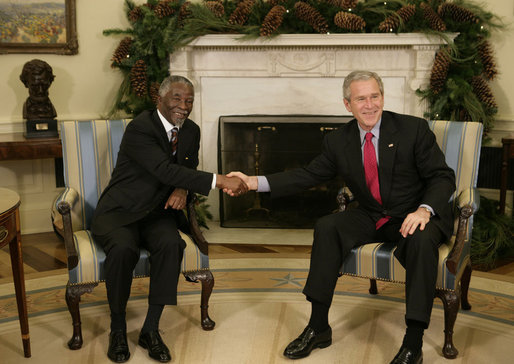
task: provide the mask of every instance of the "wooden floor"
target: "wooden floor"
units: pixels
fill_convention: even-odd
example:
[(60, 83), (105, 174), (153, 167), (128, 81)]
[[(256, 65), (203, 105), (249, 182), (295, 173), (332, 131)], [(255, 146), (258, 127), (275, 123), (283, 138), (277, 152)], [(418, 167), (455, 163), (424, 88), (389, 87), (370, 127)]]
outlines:
[[(22, 246), (25, 276), (38, 273), (62, 270), (66, 269), (66, 254), (64, 244), (61, 238), (52, 232), (50, 233), (43, 233), (22, 235)], [(309, 258), (311, 249), (311, 246), (273, 245), (226, 244), (214, 244), (212, 242), (209, 246), (209, 258), (268, 257), (301, 258)], [(11, 265), (8, 245), (0, 250), (0, 279), (8, 279), (12, 277)]]
[[(65, 272), (66, 264), (66, 255), (63, 241), (54, 232), (48, 233), (29, 234), (22, 236), (22, 244), (25, 275), (27, 278), (34, 274), (38, 275), (44, 272), (51, 274), (54, 270), (56, 274)], [(311, 246), (285, 245), (261, 245), (239, 244), (221, 244), (211, 243), (209, 246), (209, 256), (214, 259), (220, 258), (307, 258), (310, 256)], [(8, 245), (0, 250), (0, 280), (12, 279), (12, 273)], [(505, 276), (514, 277), (514, 262), (489, 271), (489, 273), (501, 274)]]

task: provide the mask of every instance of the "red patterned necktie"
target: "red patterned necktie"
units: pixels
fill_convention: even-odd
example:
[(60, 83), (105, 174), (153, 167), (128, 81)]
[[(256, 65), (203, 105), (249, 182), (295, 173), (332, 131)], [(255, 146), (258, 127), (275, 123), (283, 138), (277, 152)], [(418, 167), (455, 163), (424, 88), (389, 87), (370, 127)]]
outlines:
[(178, 128), (174, 127), (171, 131), (171, 135), (170, 142), (173, 156), (174, 155), (176, 155), (177, 146), (178, 142)]
[[(364, 159), (364, 167), (365, 173), (366, 183), (373, 197), (381, 204), (382, 204), (379, 185), (378, 171), (375, 148), (372, 142), (373, 134), (369, 131), (365, 136), (366, 141), (365, 142), (363, 151)], [(383, 217), (376, 222), (376, 228), (377, 230), (388, 221), (391, 217), (387, 216)]]

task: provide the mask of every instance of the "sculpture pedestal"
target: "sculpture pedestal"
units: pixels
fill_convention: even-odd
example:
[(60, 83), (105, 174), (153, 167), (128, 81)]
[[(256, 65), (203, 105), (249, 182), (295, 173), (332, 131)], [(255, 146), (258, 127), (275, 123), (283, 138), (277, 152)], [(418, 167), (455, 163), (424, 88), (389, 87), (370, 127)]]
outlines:
[(57, 120), (53, 119), (43, 119), (39, 120), (26, 120), (26, 129), (24, 133), (25, 138), (50, 138), (59, 136), (57, 128)]

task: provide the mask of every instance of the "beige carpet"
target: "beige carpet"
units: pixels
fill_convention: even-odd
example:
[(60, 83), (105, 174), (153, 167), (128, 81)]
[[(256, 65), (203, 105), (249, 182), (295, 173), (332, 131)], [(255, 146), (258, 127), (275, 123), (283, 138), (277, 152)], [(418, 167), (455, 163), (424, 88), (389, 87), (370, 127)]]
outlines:
[[(180, 282), (179, 306), (166, 308), (161, 321), (162, 336), (170, 348), (174, 363), (257, 363), (293, 363), (282, 356), (284, 347), (303, 330), (311, 309), (300, 292), (307, 274), (307, 261), (294, 259), (258, 260), (219, 259), (211, 262), (216, 281), (215, 289), (210, 302), (210, 317), (217, 322), (212, 332), (202, 331), (199, 322), (199, 296), (198, 285)], [(92, 294), (84, 296), (81, 311), (85, 346), (79, 351), (70, 351), (65, 344), (71, 334), (71, 320), (63, 299), (66, 275), (58, 275), (27, 280), (27, 288), (32, 359), (23, 358), (21, 340), (12, 283), (0, 284), (0, 363), (110, 363), (106, 356), (109, 325), (104, 285), (98, 287)], [(343, 276), (339, 281), (329, 319), (333, 329), (333, 344), (329, 348), (314, 351), (310, 357), (296, 362), (304, 363), (388, 363), (395, 354), (401, 342), (404, 330), (403, 318), (404, 310), (402, 285), (379, 283), (379, 296), (367, 295), (367, 281)], [(460, 353), (457, 359), (449, 361), (441, 356), (441, 346), (443, 342), (443, 313), (440, 301), (436, 299), (430, 328), (426, 331), (424, 343), (424, 363), (511, 363), (514, 357), (514, 284), (491, 279), (478, 274), (472, 278), (470, 299), (473, 309), (469, 312), (459, 312), (453, 340)], [(134, 283), (132, 296), (128, 308), (129, 343), (132, 356), (129, 363), (141, 363), (152, 362), (145, 351), (136, 345), (138, 334), (146, 312), (146, 292), (148, 283), (146, 279), (137, 279)]]

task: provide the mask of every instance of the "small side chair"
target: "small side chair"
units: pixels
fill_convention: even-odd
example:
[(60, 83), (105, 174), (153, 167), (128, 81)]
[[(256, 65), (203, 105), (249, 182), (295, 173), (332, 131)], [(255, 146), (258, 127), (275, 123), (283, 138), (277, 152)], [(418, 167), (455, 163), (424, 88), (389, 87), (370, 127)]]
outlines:
[[(470, 246), (473, 221), (473, 215), (479, 208), (479, 194), (476, 187), (483, 127), (481, 123), (469, 122), (437, 121), (428, 121), (430, 129), (435, 133), (438, 144), (445, 155), (447, 164), (455, 171), (456, 179), (456, 191), (452, 197), (455, 214), (455, 224), (454, 235), (445, 243), (440, 246), (439, 253), (438, 276), (436, 286), (436, 296), (442, 300), (444, 311), (444, 343), (442, 351), (445, 358), (452, 359), (457, 357), (458, 352), (453, 343), (453, 330), (460, 305), (465, 310), (471, 309), (468, 299), (468, 290), (472, 271), (470, 257)], [(371, 243), (353, 249), (343, 263), (340, 275), (346, 275), (370, 279), (370, 294), (378, 294), (376, 280), (401, 283), (405, 283), (405, 270), (394, 256), (395, 245), (390, 243)], [(345, 210), (353, 199), (351, 192), (346, 186), (337, 196), (341, 211)]]
[[(89, 230), (93, 213), (101, 193), (108, 183), (115, 164), (122, 137), (129, 120), (92, 120), (88, 121), (65, 121), (60, 123), (65, 181), (65, 189), (55, 202), (52, 213), (54, 229), (63, 236), (67, 255), (68, 281), (66, 288), (66, 302), (73, 321), (73, 334), (67, 345), (72, 350), (81, 349), (83, 342), (79, 305), (81, 296), (85, 293), (89, 293), (101, 282), (105, 281), (104, 270), (105, 253), (102, 248), (93, 238)], [(196, 199), (195, 194), (191, 194), (186, 208), (189, 225), (189, 231), (179, 233), (186, 243), (181, 269), (186, 280), (193, 282), (201, 282), (201, 325), (204, 330), (212, 330), (216, 324), (210, 318), (208, 312), (208, 303), (214, 284), (214, 278), (209, 268), (208, 245), (200, 230), (196, 217), (195, 207)], [(139, 260), (133, 274), (136, 278), (149, 276), (149, 253), (142, 248)]]

